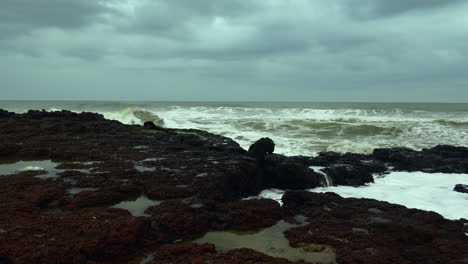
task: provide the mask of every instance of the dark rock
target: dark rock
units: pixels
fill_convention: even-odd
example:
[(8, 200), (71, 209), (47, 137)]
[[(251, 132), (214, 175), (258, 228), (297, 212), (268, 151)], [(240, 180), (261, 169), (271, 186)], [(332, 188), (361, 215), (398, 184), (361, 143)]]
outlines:
[(302, 160), (280, 155), (271, 155), (266, 157), (265, 161), (261, 163), (263, 171), (262, 171), (266, 187), (284, 189), (301, 189), (312, 188), (320, 186), (323, 178), (323, 176), (308, 168), (308, 167)]
[(14, 115), (16, 114), (14, 113), (12, 113), (2, 109), (0, 109), (0, 118), (8, 118), (13, 116)]
[(439, 145), (429, 149), (424, 149), (423, 152), (436, 154), (444, 158), (468, 158), (468, 148), (464, 147), (460, 147), (447, 145)]
[(68, 209), (76, 209), (88, 207), (94, 207), (106, 205), (112, 205), (120, 202), (126, 200), (130, 200), (137, 197), (141, 191), (139, 187), (135, 185), (126, 185), (120, 187), (110, 188), (102, 190), (90, 191), (83, 191), (73, 196), (66, 203), (65, 207)]
[(152, 130), (163, 130), (165, 129), (161, 127), (154, 124), (154, 122), (150, 121), (146, 121), (148, 122), (145, 122), (143, 126), (144, 126), (144, 128)]
[(319, 155), (310, 159), (310, 165), (327, 167), (339, 164), (351, 165), (351, 166), (363, 168), (371, 173), (385, 173), (388, 169), (383, 162), (375, 159), (370, 155), (350, 153), (343, 154), (335, 152), (320, 152)]
[(151, 229), (158, 235), (157, 238), (159, 242), (170, 242), (176, 240), (193, 238), (202, 234), (208, 231), (210, 227), (210, 217), (200, 208), (192, 208), (190, 205), (186, 204), (179, 200), (172, 201), (168, 201), (156, 206), (151, 207), (144, 213), (151, 214)]
[(322, 170), (331, 178), (334, 185), (338, 185), (359, 186), (368, 183), (374, 182), (373, 176), (371, 174), (366, 168), (343, 164), (339, 164), (332, 166)]
[(269, 138), (262, 138), (253, 143), (249, 148), (248, 153), (259, 160), (264, 160), (265, 156), (268, 154), (272, 154), (274, 151), (275, 145), (273, 141)]
[[(464, 222), (447, 220), (435, 213), (412, 209), (397, 205), (370, 199), (343, 198), (333, 193), (315, 193), (300, 191), (288, 191), (283, 197), (283, 209), (285, 215), (293, 216), (299, 214), (308, 218), (308, 224), (287, 230), (285, 234), (292, 247), (303, 247), (309, 245), (318, 245), (335, 250), (337, 255), (337, 263), (349, 264), (368, 263), (459, 263), (468, 256), (466, 244), (466, 237), (463, 232)], [(379, 209), (378, 216), (369, 210)]]
[(117, 209), (103, 209), (90, 212), (82, 212), (78, 214), (74, 212), (59, 212), (52, 214), (43, 214), (38, 218), (31, 218), (29, 223), (23, 225), (16, 223), (15, 232), (0, 233), (0, 256), (9, 259), (13, 259), (15, 263), (123, 263), (127, 263), (129, 255), (145, 246), (145, 241), (149, 233), (149, 220), (142, 217), (136, 218), (132, 217), (125, 210)]
[(22, 147), (17, 144), (11, 143), (1, 143), (0, 141), (0, 157), (3, 156), (12, 156), (16, 154), (21, 148)]
[(406, 148), (379, 149), (375, 149), (373, 155), (376, 159), (385, 162), (389, 165), (394, 166), (394, 170), (409, 171), (422, 171), (432, 173), (432, 172), (453, 173), (468, 173), (468, 148), (464, 147), (460, 147), (440, 145), (430, 149), (425, 149), (421, 151), (418, 151)]
[(210, 217), (212, 220), (211, 225), (211, 229), (220, 230), (234, 230), (245, 231), (268, 227), (274, 225), (281, 217), (281, 208), (278, 202), (268, 199), (254, 199), (252, 200), (243, 200), (227, 203), (208, 203), (205, 209), (210, 212)]
[[(290, 229), (285, 233), (292, 246), (309, 250), (328, 246), (336, 250), (339, 263), (456, 263), (466, 258), (466, 236), (468, 220), (450, 221), (437, 214), (368, 199), (344, 199), (335, 194), (317, 194), (306, 192), (286, 192), (283, 198), (284, 207), (269, 199), (239, 200), (267, 188), (300, 189), (320, 186), (323, 176), (308, 168), (313, 165), (327, 167), (337, 183), (355, 185), (370, 182), (369, 174), (383, 172), (386, 164), (396, 168), (412, 170), (461, 172), (468, 170), (465, 147), (440, 146), (423, 151), (401, 150), (378, 150), (372, 155), (340, 154), (332, 153), (322, 154), (317, 157), (288, 157), (271, 153), (273, 149), (260, 149), (262, 160), (252, 157), (234, 141), (225, 137), (198, 130), (165, 129), (157, 132), (104, 119), (101, 115), (90, 113), (32, 111), (25, 114), (7, 114), (3, 111), (0, 115), (4, 117), (0, 123), (0, 145), (2, 160), (36, 160), (51, 159), (60, 164), (49, 173), (59, 170), (55, 179), (41, 179), (34, 177), (47, 172), (27, 171), (0, 177), (0, 261), (14, 263), (138, 263), (144, 252), (156, 252), (156, 261), (178, 263), (290, 263), (283, 259), (272, 258), (249, 249), (218, 252), (212, 245), (172, 244), (176, 239), (190, 239), (212, 230), (237, 230), (248, 231), (273, 225), (279, 220), (292, 220), (299, 214), (307, 218), (307, 224)], [(146, 212), (151, 217), (134, 217), (128, 211), (109, 207), (119, 202), (134, 199), (143, 195), (165, 202), (149, 208)], [(72, 193), (75, 188), (84, 188), (82, 192)]]
[(281, 209), (279, 204), (273, 200), (265, 199), (257, 199), (253, 200), (244, 200), (227, 203), (221, 203), (213, 201), (204, 201), (194, 204), (187, 200), (178, 200), (168, 201), (156, 206), (151, 207), (145, 211), (151, 216), (151, 227), (154, 232), (158, 234), (158, 240), (162, 242), (168, 242), (181, 239), (185, 240), (194, 238), (210, 230), (235, 230), (242, 231), (251, 230), (268, 227), (274, 225), (281, 217)]
[(468, 185), (461, 184), (457, 184), (456, 186), (455, 184), (454, 191), (455, 191), (463, 193), (468, 193)]

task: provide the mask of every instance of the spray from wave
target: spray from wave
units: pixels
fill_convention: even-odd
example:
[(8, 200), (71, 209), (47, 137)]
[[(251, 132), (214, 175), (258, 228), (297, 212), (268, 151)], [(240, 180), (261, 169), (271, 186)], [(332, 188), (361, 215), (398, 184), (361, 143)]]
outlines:
[(102, 113), (106, 119), (116, 120), (121, 122), (125, 124), (139, 124), (141, 125), (149, 121), (153, 122), (157, 125), (162, 127), (165, 125), (164, 120), (160, 118), (154, 113), (139, 108), (133, 107), (129, 107), (116, 112), (106, 112)]
[(327, 151), (363, 153), (371, 153), (375, 147), (408, 147), (420, 149), (441, 144), (461, 145), (466, 144), (468, 137), (466, 130), (462, 129), (463, 119), (460, 114), (430, 113), (425, 111), (379, 110), (345, 109), (299, 109), (293, 108), (285, 109), (245, 107), (187, 107), (174, 106), (162, 108), (147, 110), (163, 119), (167, 127), (178, 128), (196, 128), (233, 138), (245, 148), (259, 138), (267, 136), (275, 140), (277, 152), (289, 155), (314, 155), (321, 151)]

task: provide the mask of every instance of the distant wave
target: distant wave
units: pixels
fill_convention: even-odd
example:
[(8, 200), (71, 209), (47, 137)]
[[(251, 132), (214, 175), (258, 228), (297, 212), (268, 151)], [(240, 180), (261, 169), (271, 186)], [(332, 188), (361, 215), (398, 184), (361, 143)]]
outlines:
[(126, 124), (143, 124), (148, 121), (154, 122), (157, 126), (164, 126), (164, 120), (159, 117), (155, 114), (149, 111), (142, 109), (134, 107), (129, 107), (115, 112), (106, 112), (102, 113), (105, 118), (119, 121)]
[(443, 125), (451, 126), (462, 127), (468, 127), (468, 121), (456, 120), (447, 120), (441, 119), (439, 120), (435, 120), (435, 122), (440, 124)]
[(292, 103), (271, 104), (267, 103), (214, 103), (192, 102), (167, 103), (161, 102), (78, 102), (23, 102), (19, 104), (15, 103), (5, 108), (24, 113), (28, 109), (41, 109), (56, 110), (67, 109), (77, 112), (86, 111), (102, 113), (108, 119), (117, 120), (126, 124), (142, 124), (147, 121), (152, 121), (158, 125), (173, 128), (196, 128), (232, 138), (247, 149), (253, 142), (262, 137), (271, 137), (276, 143), (275, 152), (290, 155), (314, 155), (321, 151), (369, 153), (375, 148), (388, 147), (407, 147), (418, 149), (432, 147), (438, 144), (445, 144), (466, 146), (468, 141), (468, 104), (453, 105), (429, 104), (356, 104), (324, 103), (320, 104)]

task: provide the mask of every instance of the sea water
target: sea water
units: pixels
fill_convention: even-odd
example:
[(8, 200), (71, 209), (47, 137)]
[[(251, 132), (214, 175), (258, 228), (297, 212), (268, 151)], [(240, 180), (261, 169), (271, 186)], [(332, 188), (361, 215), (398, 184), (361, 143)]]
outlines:
[(30, 109), (61, 110), (65, 109), (77, 112), (86, 111), (102, 113), (106, 118), (117, 120), (126, 124), (141, 124), (146, 121), (152, 121), (170, 128), (191, 128), (200, 129), (232, 138), (245, 148), (261, 137), (271, 137), (276, 144), (275, 152), (288, 155), (314, 155), (321, 151), (329, 151), (363, 153), (371, 153), (374, 148), (391, 147), (408, 147), (416, 149), (428, 148), (440, 144), (468, 146), (468, 104), (410, 103), (327, 103), (255, 102), (75, 102), (58, 101), (50, 102), (20, 101), (0, 101), (0, 108), (21, 113)]

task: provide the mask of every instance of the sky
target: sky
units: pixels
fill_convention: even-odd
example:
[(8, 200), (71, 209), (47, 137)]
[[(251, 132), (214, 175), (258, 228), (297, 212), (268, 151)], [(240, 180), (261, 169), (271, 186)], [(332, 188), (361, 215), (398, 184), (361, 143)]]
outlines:
[(468, 102), (468, 0), (188, 0), (1, 0), (0, 19), (0, 100), (99, 100), (142, 101), (295, 101), (360, 102)]

